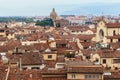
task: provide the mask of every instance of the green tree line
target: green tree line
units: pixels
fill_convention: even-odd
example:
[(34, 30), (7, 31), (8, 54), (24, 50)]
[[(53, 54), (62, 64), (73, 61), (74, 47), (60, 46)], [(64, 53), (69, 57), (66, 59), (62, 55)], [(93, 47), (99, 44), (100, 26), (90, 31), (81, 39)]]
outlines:
[(31, 18), (19, 17), (0, 17), (0, 22), (14, 22), (12, 21), (19, 22), (25, 22), (30, 23), (28, 22), (33, 22), (33, 19)]
[(38, 21), (40, 20), (36, 21), (36, 25), (39, 26), (53, 26), (53, 22), (52, 19), (44, 19), (46, 20)]

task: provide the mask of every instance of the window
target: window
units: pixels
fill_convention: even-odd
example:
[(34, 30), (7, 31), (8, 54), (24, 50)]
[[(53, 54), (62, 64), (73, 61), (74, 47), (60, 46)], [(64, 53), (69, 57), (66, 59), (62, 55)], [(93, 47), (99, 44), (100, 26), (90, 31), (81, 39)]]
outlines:
[(90, 59), (90, 56), (86, 56), (86, 59)]
[(52, 58), (52, 55), (48, 55), (48, 58)]
[(99, 75), (92, 74), (94, 75), (90, 74), (86, 74), (88, 75), (85, 75), (85, 79), (99, 79)]
[(118, 70), (118, 67), (115, 67), (115, 70)]
[(27, 50), (24, 51), (27, 52)]
[(9, 34), (6, 34), (7, 37)]
[(118, 39), (118, 42), (120, 42), (120, 39)]
[(76, 31), (71, 31), (74, 32)]
[(0, 30), (0, 32), (4, 32), (4, 30)]
[(87, 42), (87, 40), (84, 40), (84, 42)]
[(16, 53), (20, 52), (18, 51), (18, 47), (16, 47)]
[(92, 76), (90, 75), (88, 75), (88, 78), (92, 78)]
[(76, 79), (74, 78), (76, 77), (74, 73), (72, 75), (72, 79)]
[(120, 63), (120, 59), (113, 59), (113, 63)]
[(94, 62), (94, 64), (99, 64), (99, 59), (96, 59)]
[(38, 67), (31, 67), (31, 69), (41, 69)]
[(85, 75), (85, 79), (88, 79), (89, 78), (88, 75)]
[(99, 59), (96, 59), (95, 62), (99, 62)]
[(115, 29), (113, 32), (113, 36), (116, 35)]
[(94, 76), (97, 78), (99, 78), (99, 75)]
[(106, 64), (106, 59), (103, 59), (103, 64)]
[(91, 76), (94, 78), (96, 78), (96, 75)]
[(112, 43), (113, 41), (113, 39), (109, 39), (111, 40)]

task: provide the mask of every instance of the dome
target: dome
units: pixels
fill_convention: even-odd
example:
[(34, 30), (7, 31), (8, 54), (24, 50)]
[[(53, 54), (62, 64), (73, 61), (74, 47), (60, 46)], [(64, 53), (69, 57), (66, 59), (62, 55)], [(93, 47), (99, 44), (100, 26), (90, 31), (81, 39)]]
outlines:
[(54, 7), (50, 15), (50, 18), (54, 20), (57, 18), (57, 12), (56, 14)]

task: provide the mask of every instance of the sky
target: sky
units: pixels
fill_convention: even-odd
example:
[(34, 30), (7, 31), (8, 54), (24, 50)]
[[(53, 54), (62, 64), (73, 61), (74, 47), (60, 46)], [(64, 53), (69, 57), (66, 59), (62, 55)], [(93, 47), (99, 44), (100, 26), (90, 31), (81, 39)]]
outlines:
[[(44, 15), (42, 16), (47, 15), (45, 16), (49, 15), (52, 9), (52, 8), (56, 8), (59, 13), (61, 13), (68, 10), (69, 9), (70, 9), (76, 5), (87, 5), (91, 3), (98, 3), (96, 4), (103, 3), (111, 4), (114, 3), (120, 3), (120, 0), (0, 0), (0, 16), (40, 16)], [(70, 7), (67, 7), (68, 6)]]

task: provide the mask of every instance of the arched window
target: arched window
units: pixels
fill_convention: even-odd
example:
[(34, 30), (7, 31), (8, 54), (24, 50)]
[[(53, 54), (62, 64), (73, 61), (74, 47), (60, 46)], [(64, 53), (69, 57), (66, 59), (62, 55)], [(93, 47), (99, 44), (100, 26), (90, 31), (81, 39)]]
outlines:
[(113, 36), (116, 35), (116, 31), (114, 29), (113, 34)]

